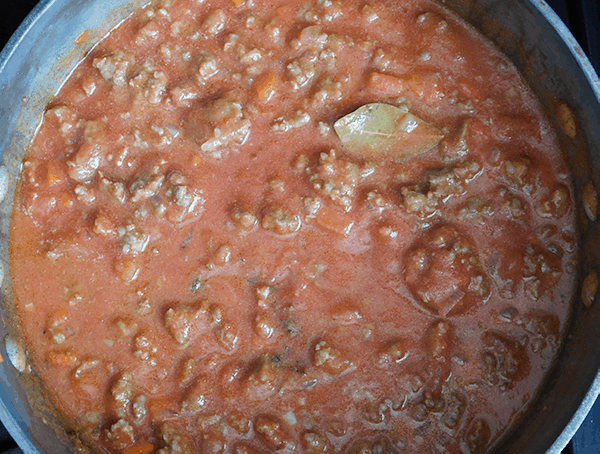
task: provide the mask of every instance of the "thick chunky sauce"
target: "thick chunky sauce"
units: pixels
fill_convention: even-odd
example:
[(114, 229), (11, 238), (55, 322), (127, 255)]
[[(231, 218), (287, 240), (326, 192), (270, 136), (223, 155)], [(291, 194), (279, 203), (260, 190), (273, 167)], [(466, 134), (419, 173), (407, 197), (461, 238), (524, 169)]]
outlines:
[(536, 392), (555, 357), (571, 299), (576, 248), (570, 179), (553, 134), (537, 103), (512, 66), (491, 45), (438, 4), (428, 1), (338, 1), (162, 0), (139, 11), (91, 51), (49, 107), (40, 130), (24, 162), (12, 220), (11, 271), (21, 325), (31, 362), (56, 404), (85, 443), (100, 452), (150, 453), (201, 452), (485, 452), (519, 417)]

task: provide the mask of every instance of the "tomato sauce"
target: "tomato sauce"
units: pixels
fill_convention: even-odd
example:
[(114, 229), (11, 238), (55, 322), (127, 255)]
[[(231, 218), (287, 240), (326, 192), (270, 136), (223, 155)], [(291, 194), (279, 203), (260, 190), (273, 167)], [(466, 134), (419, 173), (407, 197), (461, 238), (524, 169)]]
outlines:
[(96, 452), (236, 452), (486, 452), (520, 419), (553, 363), (570, 308), (577, 250), (571, 180), (553, 131), (533, 95), (508, 59), (452, 13), (432, 1), (339, 1), (160, 0), (141, 9), (97, 45), (74, 72), (44, 114), (42, 125), (23, 163), (11, 226), (11, 277), (29, 357), (53, 401), (83, 443)]

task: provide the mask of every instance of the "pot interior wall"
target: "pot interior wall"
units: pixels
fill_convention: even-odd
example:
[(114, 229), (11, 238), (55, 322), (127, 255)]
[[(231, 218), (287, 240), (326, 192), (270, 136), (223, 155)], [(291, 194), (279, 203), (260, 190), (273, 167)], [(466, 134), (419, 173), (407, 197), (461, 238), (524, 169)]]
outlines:
[[(10, 215), (16, 179), (24, 155), (44, 107), (74, 66), (89, 50), (94, 42), (116, 25), (144, 0), (48, 0), (42, 2), (16, 33), (0, 56), (0, 110), (2, 117), (0, 124), (0, 147), (9, 176), (9, 192), (0, 206), (0, 264), (8, 271), (8, 247)], [(572, 168), (578, 193), (590, 179), (600, 188), (600, 131), (599, 82), (589, 63), (569, 50), (575, 44), (571, 35), (564, 29), (562, 38), (545, 16), (557, 24), (558, 18), (539, 0), (440, 0), (470, 22), (491, 39), (515, 62), (538, 95), (552, 120), (558, 104), (564, 102), (572, 109), (579, 121), (579, 134), (573, 141), (564, 134), (561, 138)], [(598, 304), (587, 310), (580, 301), (576, 301), (563, 352), (539, 397), (516, 430), (497, 448), (498, 452), (533, 453), (550, 451), (559, 452), (572, 434), (573, 426), (560, 436), (583, 402), (581, 420), (598, 392), (598, 370), (600, 363), (600, 310)], [(0, 364), (0, 417), (25, 452), (41, 451), (54, 454), (69, 452), (26, 402), (24, 389), (14, 368), (6, 361)], [(598, 267), (600, 232), (595, 223), (588, 223), (581, 209), (580, 224), (583, 242), (581, 272)], [(11, 290), (6, 275), (2, 293), (5, 326), (0, 326), (0, 339), (10, 332), (12, 336), (19, 338), (10, 323)], [(75, 44), (76, 38), (89, 29), (90, 37), (82, 44)]]

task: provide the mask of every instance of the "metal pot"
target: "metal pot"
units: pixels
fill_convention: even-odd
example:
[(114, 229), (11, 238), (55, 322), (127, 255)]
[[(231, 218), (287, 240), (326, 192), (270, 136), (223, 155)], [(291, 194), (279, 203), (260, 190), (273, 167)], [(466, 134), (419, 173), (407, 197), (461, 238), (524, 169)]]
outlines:
[[(68, 434), (57, 434), (45, 422), (57, 427), (61, 424), (42, 408), (33, 409), (27, 398), (27, 393), (43, 394), (29, 371), (16, 329), (11, 323), (11, 289), (7, 274), (10, 215), (16, 180), (24, 154), (37, 128), (45, 106), (74, 67), (100, 38), (146, 1), (142, 0), (42, 0), (19, 28), (0, 55), (0, 149), (5, 168), (0, 168), (0, 197), (6, 193), (0, 208), (0, 280), (3, 274), (2, 303), (4, 324), (0, 325), (0, 339), (4, 339), (3, 356), (12, 360), (0, 363), (0, 418), (25, 453), (42, 452), (57, 454), (69, 452)], [(579, 272), (582, 276), (600, 265), (600, 227), (586, 218), (582, 205), (582, 188), (591, 181), (596, 188), (600, 187), (600, 80), (570, 32), (543, 0), (439, 0), (472, 24), (493, 41), (514, 61), (540, 99), (551, 120), (559, 128), (556, 113), (559, 106), (568, 106), (577, 119), (578, 132), (574, 138), (560, 134), (564, 149), (573, 172), (576, 187), (582, 246)], [(560, 453), (582, 422), (600, 391), (600, 306), (594, 303), (589, 309), (577, 298), (560, 356), (538, 396), (516, 429), (503, 440), (496, 450), (503, 453)], [(88, 30), (90, 35), (82, 44), (78, 38)]]

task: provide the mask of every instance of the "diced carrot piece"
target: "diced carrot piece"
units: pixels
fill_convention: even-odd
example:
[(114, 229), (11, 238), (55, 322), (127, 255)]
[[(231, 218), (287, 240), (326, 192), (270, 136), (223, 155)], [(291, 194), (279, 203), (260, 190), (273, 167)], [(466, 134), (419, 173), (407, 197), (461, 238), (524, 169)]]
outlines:
[(138, 263), (135, 259), (131, 258), (132, 259), (125, 259), (116, 263), (115, 266), (117, 272), (119, 273), (122, 280), (127, 283), (134, 281), (138, 277), (140, 270)]
[(78, 359), (76, 355), (70, 352), (64, 351), (49, 351), (46, 355), (46, 359), (51, 365), (58, 366), (64, 366), (71, 367), (77, 365)]
[(562, 103), (557, 106), (557, 115), (561, 128), (565, 134), (571, 138), (575, 138), (577, 134), (577, 123), (576, 118), (572, 110), (566, 104)]
[(372, 73), (369, 82), (369, 87), (379, 94), (387, 96), (397, 96), (406, 91), (407, 87), (404, 81), (397, 77), (380, 73)]
[(48, 184), (51, 186), (59, 183), (62, 181), (60, 168), (58, 164), (54, 161), (50, 161), (48, 165)]
[(378, 73), (372, 73), (369, 82), (369, 87), (378, 94), (383, 96), (392, 97), (401, 95), (408, 91), (413, 93), (420, 98), (427, 101), (433, 101), (439, 99), (442, 95), (438, 85), (438, 76), (432, 73), (416, 73), (399, 77)]
[(350, 215), (343, 211), (331, 208), (327, 206), (324, 206), (318, 211), (315, 219), (317, 224), (325, 229), (343, 236), (347, 236), (350, 232), (354, 224), (354, 220)]
[(59, 308), (53, 315), (52, 317), (53, 323), (57, 324), (59, 323), (63, 323), (67, 320), (69, 315), (68, 311), (64, 308)]
[(438, 74), (431, 72), (421, 72), (419, 73), (415, 73), (402, 78), (408, 89), (429, 104), (438, 102), (445, 96), (444, 94), (443, 87), (441, 87), (441, 79)]
[(263, 102), (267, 102), (275, 95), (276, 91), (276, 87), (278, 84), (274, 73), (270, 73), (266, 75), (268, 76), (262, 78), (257, 81), (256, 87), (256, 91), (260, 100)]
[(424, 78), (419, 74), (414, 74), (407, 77), (403, 78), (403, 80), (407, 87), (419, 97), (423, 97), (426, 93), (428, 89), (431, 90), (433, 84), (429, 84), (425, 83)]
[(193, 159), (193, 163), (194, 167), (196, 167), (200, 166), (202, 162), (202, 158), (200, 156), (196, 155), (195, 155)]
[(388, 75), (375, 73), (371, 79), (374, 86), (382, 91), (391, 95), (397, 95), (407, 90), (411, 90), (420, 97), (423, 96), (426, 87), (423, 78), (420, 74), (413, 74), (405, 76), (401, 76), (397, 77)]
[(74, 205), (74, 201), (73, 200), (70, 196), (65, 193), (63, 193), (62, 196), (62, 202), (65, 207), (70, 208)]
[(78, 45), (83, 43), (89, 38), (90, 34), (90, 29), (86, 30), (73, 42)]
[(123, 454), (149, 454), (153, 452), (155, 448), (153, 444), (149, 442), (147, 442), (140, 445), (134, 446), (123, 451)]
[(233, 4), (236, 8), (241, 6), (244, 5), (246, 0), (231, 0)]

